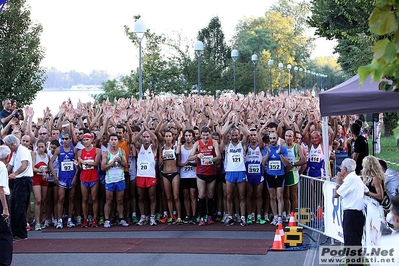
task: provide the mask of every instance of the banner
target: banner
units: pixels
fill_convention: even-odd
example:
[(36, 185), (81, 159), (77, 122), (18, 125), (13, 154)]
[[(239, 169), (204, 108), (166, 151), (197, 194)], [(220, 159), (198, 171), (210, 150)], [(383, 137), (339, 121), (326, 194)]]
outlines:
[(343, 243), (344, 242), (343, 235), (342, 223), (343, 217), (343, 213), (341, 201), (341, 198), (334, 198), (336, 187), (336, 183), (331, 182), (329, 181), (325, 181), (323, 186), (324, 202), (324, 207), (325, 207), (324, 211), (325, 235), (326, 235)]
[(377, 201), (369, 197), (365, 197), (365, 203), (364, 212), (366, 216), (366, 220), (364, 230), (363, 238), (362, 242), (363, 246), (377, 246), (379, 240), (381, 236), (381, 224), (386, 222), (385, 221), (383, 206), (382, 208)]

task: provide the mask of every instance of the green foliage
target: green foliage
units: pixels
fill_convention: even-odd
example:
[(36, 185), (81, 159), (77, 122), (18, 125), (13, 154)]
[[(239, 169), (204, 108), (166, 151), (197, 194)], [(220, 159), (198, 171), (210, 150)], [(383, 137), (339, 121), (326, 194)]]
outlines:
[(334, 50), (339, 55), (338, 60), (344, 72), (351, 76), (356, 74), (358, 67), (369, 63), (372, 54), (371, 50), (373, 43), (379, 38), (370, 32), (368, 25), (368, 19), (373, 8), (373, 1), (365, 0), (311, 0), (310, 7), (312, 14), (308, 20), (309, 25), (316, 28), (316, 34), (331, 40), (337, 40), (338, 44)]
[(399, 117), (399, 113), (393, 112), (386, 112), (388, 113), (384, 113), (384, 128), (385, 136), (387, 136), (387, 137), (392, 135), (394, 131), (393, 131), (398, 125)]
[(45, 79), (44, 75), (45, 71), (39, 66), (44, 56), (44, 50), (40, 45), (40, 35), (42, 32), (42, 25), (33, 23), (30, 18), (30, 12), (25, 6), (25, 0), (14, 0), (8, 1), (0, 15), (0, 98), (3, 99), (7, 97), (12, 98), (17, 100), (20, 106), (30, 104), (34, 99), (37, 92), (41, 90)]

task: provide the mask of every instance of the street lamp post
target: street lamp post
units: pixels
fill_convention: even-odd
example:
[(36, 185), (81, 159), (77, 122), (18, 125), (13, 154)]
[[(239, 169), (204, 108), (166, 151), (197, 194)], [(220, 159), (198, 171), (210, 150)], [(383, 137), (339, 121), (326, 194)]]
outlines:
[(200, 61), (201, 55), (202, 55), (204, 50), (204, 46), (202, 42), (200, 41), (196, 41), (194, 44), (194, 49), (196, 54), (198, 58), (198, 79), (197, 90), (197, 94), (200, 95), (200, 91), (201, 87), (200, 82)]
[[(272, 84), (272, 69), (274, 62), (273, 60), (269, 60), (268, 63), (268, 64), (270, 71), (270, 93), (273, 93)], [(275, 96), (275, 93), (274, 94)]]
[(252, 61), (254, 65), (254, 97), (256, 94), (256, 65), (258, 60), (258, 56), (255, 54), (253, 54), (251, 60), (252, 58)]
[(238, 57), (239, 53), (238, 50), (235, 49), (231, 51), (231, 57), (234, 63), (234, 94), (237, 94), (236, 87), (236, 61)]
[(299, 87), (302, 88), (301, 83), (304, 83), (300, 81), (302, 81), (302, 75), (303, 69), (301, 68), (299, 68), (299, 74), (300, 78)]
[(145, 23), (139, 19), (135, 22), (133, 31), (135, 34), (139, 44), (139, 99), (142, 99), (142, 52), (142, 48), (141, 44), (145, 34), (147, 28)]
[(298, 80), (298, 69), (299, 69), (296, 65), (294, 68), (294, 81), (295, 79), (294, 86), (295, 87), (294, 90), (298, 89), (297, 88)]
[(292, 67), (291, 64), (288, 64), (287, 67), (289, 77), (288, 90), (288, 95), (290, 95), (291, 88), (290, 87), (290, 79), (291, 81), (290, 72)]
[(282, 75), (283, 63), (280, 62), (278, 65), (278, 66), (280, 70), (280, 92), (282, 89)]

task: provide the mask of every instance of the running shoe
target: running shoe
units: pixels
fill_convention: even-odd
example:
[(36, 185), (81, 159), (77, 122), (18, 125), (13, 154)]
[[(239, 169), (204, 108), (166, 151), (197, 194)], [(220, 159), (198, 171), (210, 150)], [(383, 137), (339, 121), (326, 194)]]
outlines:
[(194, 216), (192, 216), (191, 219), (190, 224), (196, 224), (197, 222), (197, 218)]
[(265, 213), (264, 215), (264, 219), (266, 222), (266, 223), (270, 222), (270, 219), (268, 213)]
[(174, 221), (175, 220), (171, 217), (170, 219), (169, 217), (166, 223), (168, 224), (172, 224)]
[(230, 226), (234, 225), (234, 221), (232, 217), (227, 217), (227, 218), (224, 223), (225, 226)]
[(39, 223), (35, 225), (35, 229), (33, 230), (37, 231), (41, 231), (42, 229), (42, 228), (40, 224), (41, 223)]
[(90, 214), (88, 217), (88, 222), (89, 226), (92, 226), (92, 222), (93, 218)]
[(67, 225), (68, 229), (69, 228), (75, 227), (75, 224), (73, 223), (71, 218), (68, 218)]
[(247, 218), (247, 220), (246, 224), (248, 225), (252, 225), (253, 224), (253, 220), (251, 215), (250, 214)]
[(161, 213), (157, 213), (156, 216), (155, 220), (159, 222), (162, 218), (162, 214)]
[(29, 225), (31, 224), (27, 223), (26, 228), (27, 231), (31, 231), (34, 229)]
[(62, 219), (58, 219), (58, 221), (56, 225), (56, 229), (62, 229), (63, 227), (63, 220)]
[(205, 218), (200, 218), (199, 226), (205, 226), (206, 225), (204, 219)]
[(241, 220), (240, 225), (243, 226), (247, 226), (248, 225), (245, 219), (246, 218), (242, 219)]
[(179, 225), (183, 224), (183, 220), (181, 218), (177, 218), (176, 223), (178, 225)]
[(111, 224), (109, 220), (105, 220), (104, 224), (104, 228), (110, 228), (111, 226)]
[(129, 225), (132, 225), (133, 223), (130, 217), (126, 217), (125, 220)]
[(213, 224), (214, 224), (214, 222), (212, 218), (212, 216), (207, 216), (207, 223), (208, 225)]
[(185, 216), (185, 218), (183, 222), (185, 224), (191, 223), (190, 222), (190, 217), (189, 216)]
[(57, 224), (57, 218), (56, 220), (53, 216), (51, 219), (53, 225), (56, 226)]
[(92, 227), (98, 228), (96, 227), (98, 227), (98, 223), (97, 223), (96, 219), (93, 219), (92, 223)]
[(102, 215), (99, 220), (98, 225), (104, 225), (104, 218)]
[(150, 226), (156, 226), (157, 225), (156, 221), (155, 216), (151, 216), (150, 219), (150, 224), (149, 222)]
[(129, 225), (124, 219), (120, 219), (119, 224), (120, 225), (122, 225), (124, 227), (128, 227)]
[(257, 224), (262, 224), (262, 225), (266, 223), (266, 221), (264, 220), (259, 216), (256, 221)]
[(199, 214), (196, 218), (196, 223), (199, 223), (201, 218)]
[(271, 224), (272, 225), (273, 225), (277, 226), (278, 222), (278, 216), (274, 216), (272, 221)]
[(222, 216), (221, 215), (217, 215), (215, 221), (217, 222), (221, 222), (222, 220)]
[(50, 226), (50, 221), (48, 220), (47, 219), (44, 223), (44, 227), (47, 228), (51, 227)]
[(137, 217), (138, 216), (132, 216), (132, 220), (133, 224), (135, 224), (139, 221)]
[(145, 217), (141, 217), (140, 219), (136, 224), (136, 225), (141, 226), (146, 224), (146, 218)]
[(228, 215), (226, 213), (223, 215), (223, 219), (220, 221), (223, 223), (225, 223), (226, 219), (227, 221)]
[(87, 228), (89, 224), (88, 219), (84, 219), (83, 222), (82, 224), (81, 222), (81, 227), (83, 228)]
[(82, 217), (81, 216), (77, 216), (76, 219), (76, 224), (77, 226), (81, 226), (82, 224)]
[(168, 219), (169, 220), (168, 216), (165, 216), (158, 221), (161, 223), (167, 223)]
[(276, 227), (277, 226), (280, 224), (283, 224), (283, 219), (280, 215), (279, 217), (278, 215)]

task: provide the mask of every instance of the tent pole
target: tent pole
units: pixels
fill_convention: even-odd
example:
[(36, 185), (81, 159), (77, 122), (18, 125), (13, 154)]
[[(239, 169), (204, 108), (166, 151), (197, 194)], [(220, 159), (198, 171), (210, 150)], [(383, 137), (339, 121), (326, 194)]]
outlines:
[(326, 180), (330, 181), (330, 174), (328, 170), (329, 168), (329, 160), (330, 156), (329, 151), (329, 147), (328, 124), (328, 118), (327, 116), (323, 116), (322, 119), (322, 133), (324, 157), (324, 164)]

